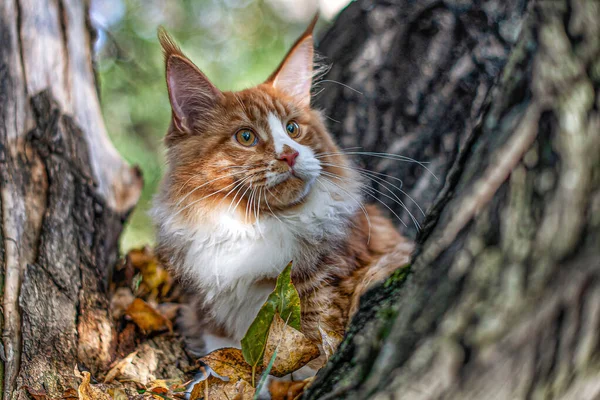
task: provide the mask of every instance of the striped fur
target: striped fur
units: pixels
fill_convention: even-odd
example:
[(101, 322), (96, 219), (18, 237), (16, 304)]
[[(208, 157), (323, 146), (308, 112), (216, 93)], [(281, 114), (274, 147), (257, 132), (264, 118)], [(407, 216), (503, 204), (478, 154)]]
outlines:
[[(312, 74), (312, 32), (308, 30), (296, 43), (273, 75), (263, 84), (238, 92), (222, 92), (215, 88), (163, 31), (160, 35), (167, 67), (167, 81), (173, 112), (173, 120), (166, 137), (168, 169), (153, 209), (158, 235), (158, 255), (190, 289), (192, 300), (185, 322), (193, 336), (209, 335), (204, 352), (224, 343), (238, 344), (258, 310), (274, 286), (275, 279), (290, 260), (294, 263), (292, 278), (300, 294), (303, 314), (302, 327), (304, 333), (315, 340), (319, 339), (318, 327), (342, 333), (358, 304), (358, 298), (368, 287), (409, 262), (412, 244), (400, 236), (391, 223), (373, 205), (365, 205), (361, 196), (362, 180), (350, 162), (340, 151), (327, 131), (321, 113), (310, 107), (310, 81)], [(240, 129), (250, 130), (256, 138), (255, 145), (246, 147), (235, 137)], [(288, 134), (288, 125), (293, 121), (299, 126), (298, 136)], [(292, 165), (284, 158), (291, 153), (297, 154)], [(293, 82), (295, 76), (307, 81)]]

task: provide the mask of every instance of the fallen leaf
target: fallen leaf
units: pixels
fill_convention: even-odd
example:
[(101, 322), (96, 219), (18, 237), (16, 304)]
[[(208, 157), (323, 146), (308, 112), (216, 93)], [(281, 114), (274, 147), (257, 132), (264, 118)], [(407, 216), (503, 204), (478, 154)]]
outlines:
[(136, 298), (127, 309), (126, 313), (143, 332), (147, 334), (153, 332), (167, 329), (172, 333), (172, 323), (155, 309), (143, 300), (138, 298)]
[(76, 389), (72, 388), (67, 388), (63, 393), (62, 398), (63, 400), (70, 399), (78, 399), (79, 397), (78, 392)]
[(113, 318), (117, 320), (123, 316), (128, 308), (135, 299), (130, 289), (126, 287), (118, 287), (115, 292), (111, 299), (111, 307)]
[(180, 388), (182, 383), (181, 380), (177, 379), (163, 380), (165, 379), (159, 379), (146, 383), (146, 391), (157, 394), (167, 394), (172, 391), (174, 392)]
[(38, 400), (43, 400), (47, 399), (47, 393), (43, 388), (41, 389), (35, 389), (30, 387), (26, 385), (20, 387), (26, 389), (29, 394), (33, 399)]
[(110, 395), (113, 400), (126, 400), (129, 398), (125, 390), (121, 388), (112, 388), (108, 390), (108, 394)]
[(142, 277), (142, 281), (139, 289), (140, 293), (135, 293), (142, 295), (146, 294), (153, 299), (157, 299), (161, 296), (165, 297), (172, 287), (172, 279), (166, 269), (158, 261), (152, 251), (147, 247), (131, 250), (127, 256), (127, 261), (132, 264), (135, 268), (141, 272)]
[(298, 293), (291, 280), (292, 263), (290, 262), (278, 277), (274, 291), (270, 294), (266, 301), (263, 305), (241, 341), (243, 355), (246, 362), (255, 368), (262, 362), (265, 348), (270, 327), (276, 311), (287, 321), (289, 326), (299, 330), (301, 318), (300, 301)]
[(213, 400), (250, 400), (254, 398), (255, 390), (248, 382), (243, 380), (233, 381), (224, 381), (214, 376), (210, 376), (205, 380), (197, 383), (191, 392), (189, 400), (196, 400), (200, 399)]
[(149, 382), (157, 380), (154, 374), (158, 368), (158, 361), (157, 350), (145, 343), (135, 351), (131, 353), (121, 360), (116, 363), (108, 372), (104, 380), (105, 384), (117, 380), (122, 382), (129, 381), (138, 383), (145, 385)]
[(297, 398), (304, 393), (306, 389), (310, 384), (313, 379), (312, 377), (302, 381), (284, 381), (272, 380), (269, 385), (269, 392), (271, 396), (271, 400), (293, 400)]
[(319, 357), (320, 351), (318, 347), (301, 332), (290, 326), (276, 313), (270, 328), (263, 359), (263, 367), (267, 367), (276, 350), (275, 360), (269, 374), (277, 377), (281, 377), (289, 374), (299, 369), (315, 358)]
[(318, 327), (321, 337), (322, 346), (326, 356), (327, 361), (331, 356), (337, 349), (342, 340), (343, 340), (343, 336), (333, 331), (327, 331), (319, 325)]
[(109, 371), (106, 376), (104, 380), (105, 383), (109, 383), (113, 381), (118, 377), (122, 375), (127, 368), (131, 365), (133, 360), (137, 354), (137, 351), (134, 351), (122, 359), (117, 362)]
[(84, 371), (79, 375), (83, 377), (80, 385), (78, 389), (79, 399), (82, 400), (112, 400), (111, 396), (103, 391), (95, 387), (90, 382), (91, 377), (89, 372)]
[(198, 360), (210, 367), (214, 372), (223, 377), (226, 377), (232, 380), (242, 379), (248, 382), (252, 382), (252, 367), (245, 361), (240, 349), (234, 348), (223, 348), (214, 351)]

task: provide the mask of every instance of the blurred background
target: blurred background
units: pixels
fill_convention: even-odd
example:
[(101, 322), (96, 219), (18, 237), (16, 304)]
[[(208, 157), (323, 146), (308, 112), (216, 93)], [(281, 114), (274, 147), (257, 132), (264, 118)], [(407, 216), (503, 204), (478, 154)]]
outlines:
[(162, 139), (170, 121), (170, 108), (166, 92), (162, 54), (156, 36), (157, 27), (162, 24), (179, 43), (183, 50), (221, 90), (237, 90), (260, 83), (274, 70), (298, 35), (303, 31), (317, 9), (321, 16), (317, 31), (324, 29), (351, 0), (120, 0), (91, 0), (91, 19), (99, 34), (95, 44), (96, 63), (99, 75), (103, 113), (109, 134), (118, 150), (129, 163), (139, 165), (143, 171), (145, 186), (142, 196), (121, 237), (121, 251), (154, 242), (153, 226), (148, 214), (153, 196), (161, 179), (165, 162)]

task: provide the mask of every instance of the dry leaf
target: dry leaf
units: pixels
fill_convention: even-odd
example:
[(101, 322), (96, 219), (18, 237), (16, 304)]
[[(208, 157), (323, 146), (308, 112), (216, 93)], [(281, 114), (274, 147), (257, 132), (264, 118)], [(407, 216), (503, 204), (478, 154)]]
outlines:
[(180, 379), (172, 379), (168, 380), (158, 379), (159, 380), (150, 381), (145, 385), (148, 392), (159, 394), (168, 394), (169, 392), (174, 391), (180, 388), (182, 383)]
[(62, 398), (63, 400), (70, 399), (77, 399), (79, 398), (77, 389), (72, 388), (67, 388), (63, 393)]
[(166, 329), (172, 332), (172, 323), (155, 309), (143, 300), (138, 298), (136, 298), (127, 309), (126, 313), (136, 324), (145, 334)]
[(90, 382), (91, 377), (89, 372), (83, 371), (80, 375), (83, 379), (78, 389), (79, 399), (82, 400), (112, 400), (111, 396), (103, 391), (95, 387)]
[(327, 361), (331, 356), (337, 349), (337, 348), (343, 339), (343, 336), (335, 332), (331, 331), (325, 331), (319, 324), (319, 331), (321, 336), (322, 346), (326, 356)]
[(125, 390), (121, 388), (112, 388), (108, 390), (108, 392), (113, 400), (126, 400), (129, 398)]
[(243, 380), (231, 381), (224, 381), (214, 376), (210, 376), (205, 380), (197, 383), (192, 390), (189, 400), (207, 399), (212, 400), (252, 400), (256, 391), (248, 382)]
[(276, 313), (270, 328), (263, 361), (263, 367), (266, 368), (276, 350), (277, 352), (273, 366), (269, 373), (271, 375), (282, 377), (299, 369), (315, 358), (319, 357), (320, 351), (318, 347), (313, 343), (301, 332), (287, 325), (279, 315)]
[(30, 388), (29, 386), (25, 385), (20, 388), (25, 389), (26, 389), (30, 396), (35, 400), (46, 400), (47, 398), (47, 392), (42, 388), (43, 389), (38, 389)]
[(160, 264), (150, 249), (146, 247), (142, 249), (135, 249), (130, 251), (127, 256), (127, 261), (131, 263), (134, 267), (140, 271), (142, 275), (142, 282), (139, 294), (148, 294), (151, 298), (156, 299), (160, 296), (166, 296), (172, 285), (172, 280), (166, 269)]
[(307, 388), (314, 378), (312, 377), (302, 381), (283, 381), (271, 380), (269, 387), (269, 391), (271, 396), (271, 400), (293, 400), (300, 396)]
[(291, 278), (292, 262), (290, 262), (277, 278), (276, 284), (275, 288), (264, 303), (241, 341), (242, 353), (247, 363), (256, 368), (259, 367), (263, 360), (269, 332), (275, 313), (277, 313), (284, 318), (288, 325), (296, 329), (301, 329), (301, 313), (300, 298)]
[(121, 287), (117, 288), (114, 294), (111, 299), (111, 308), (113, 317), (116, 321), (122, 316), (123, 316), (128, 308), (135, 299), (129, 288)]
[(145, 343), (135, 351), (131, 353), (120, 361), (110, 369), (105, 378), (105, 383), (109, 383), (115, 380), (122, 381), (130, 381), (146, 385), (148, 382), (157, 380), (154, 374), (158, 367), (158, 363), (157, 350)]
[(214, 372), (223, 377), (226, 377), (232, 380), (244, 379), (247, 383), (252, 381), (252, 369), (250, 365), (246, 363), (240, 349), (232, 348), (225, 348), (216, 350), (198, 360), (210, 367)]

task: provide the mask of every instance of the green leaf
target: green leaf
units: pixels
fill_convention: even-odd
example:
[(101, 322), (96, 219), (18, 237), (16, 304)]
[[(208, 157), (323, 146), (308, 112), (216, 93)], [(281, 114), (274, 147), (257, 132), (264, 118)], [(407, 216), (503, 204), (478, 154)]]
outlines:
[(278, 277), (275, 291), (278, 298), (278, 304), (276, 309), (279, 313), (282, 319), (290, 326), (297, 330), (301, 330), (301, 308), (299, 295), (291, 279), (291, 273), (292, 265), (291, 261)]
[(241, 341), (242, 349), (242, 353), (247, 363), (254, 367), (261, 363), (266, 345), (270, 326), (273, 320), (275, 313), (278, 312), (284, 320), (288, 321), (288, 325), (300, 331), (301, 312), (299, 295), (291, 280), (291, 275), (292, 263), (290, 262), (278, 277), (275, 289), (269, 296), (259, 311), (256, 317)]
[(254, 367), (262, 361), (263, 353), (265, 348), (268, 335), (268, 331), (276, 311), (275, 302), (271, 301), (272, 293), (260, 309), (258, 314), (248, 329), (245, 336), (241, 341), (242, 353), (245, 360), (250, 366)]

